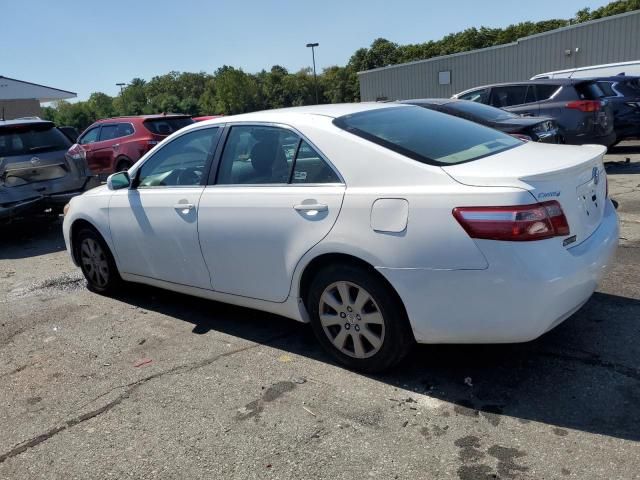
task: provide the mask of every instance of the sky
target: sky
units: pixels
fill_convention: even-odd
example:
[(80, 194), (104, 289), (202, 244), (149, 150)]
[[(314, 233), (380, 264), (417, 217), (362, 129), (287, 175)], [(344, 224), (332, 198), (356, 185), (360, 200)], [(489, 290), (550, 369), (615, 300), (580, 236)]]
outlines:
[(537, 0), (533, 1), (513, 0), (324, 0), (317, 2), (298, 0), (111, 0), (107, 1), (37, 0), (0, 0), (3, 46), (0, 50), (0, 75), (76, 92), (80, 100), (86, 100), (92, 92), (99, 91), (115, 96), (119, 89), (115, 84), (139, 77), (147, 80), (170, 71), (212, 72), (222, 65), (230, 65), (254, 73), (278, 63), (292, 72), (311, 65), (311, 51), (304, 45), (317, 41), (316, 62), (318, 70), (333, 65), (344, 65), (357, 48), (369, 46), (374, 39), (382, 37), (400, 44), (426, 42), (473, 26), (502, 27), (523, 21), (537, 21), (552, 18), (570, 18), (582, 7), (596, 8), (606, 4), (608, 0)]

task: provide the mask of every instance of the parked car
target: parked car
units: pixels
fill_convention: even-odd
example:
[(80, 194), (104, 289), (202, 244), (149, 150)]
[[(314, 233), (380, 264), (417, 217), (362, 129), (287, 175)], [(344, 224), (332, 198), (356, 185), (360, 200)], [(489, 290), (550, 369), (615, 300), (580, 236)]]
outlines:
[(72, 158), (86, 158), (89, 166), (94, 173), (102, 175), (129, 169), (138, 159), (166, 137), (178, 130), (195, 122), (189, 115), (170, 115), (150, 115), (112, 118), (98, 120), (86, 129), (80, 136), (69, 152)]
[(614, 119), (614, 127), (618, 141), (630, 138), (636, 138), (640, 137), (640, 77), (622, 76), (614, 76), (594, 79), (604, 94), (604, 98), (609, 102), (613, 109)]
[(16, 217), (35, 212), (43, 212), (49, 209), (60, 214), (63, 207), (72, 197), (97, 184), (83, 159), (72, 160), (65, 158), (65, 154), (71, 145), (71, 141), (51, 122), (39, 119), (24, 119), (18, 120), (0, 121), (0, 223), (10, 221)]
[(585, 144), (594, 143), (609, 146), (615, 143), (616, 139), (613, 123), (613, 109), (606, 99), (602, 99), (604, 94), (595, 81), (589, 80), (553, 79), (522, 82), (506, 83), (474, 88), (454, 95), (453, 98), (475, 101), (501, 108), (520, 115), (547, 116), (552, 117), (560, 128), (564, 141), (569, 144)]
[(382, 370), (399, 362), (415, 343), (489, 343), (530, 341), (559, 324), (586, 302), (613, 261), (619, 234), (617, 214), (607, 194), (602, 146), (562, 146), (520, 141), (497, 130), (413, 105), (365, 103), (301, 107), (231, 116), (192, 125), (172, 135), (129, 170), (109, 176), (107, 184), (70, 201), (62, 228), (68, 250), (94, 292), (111, 293), (123, 279), (275, 313), (304, 322), (310, 321), (318, 340), (336, 359), (350, 367), (370, 371)]
[(633, 75), (640, 76), (640, 60), (635, 61), (621, 62), (606, 64), (588, 66), (543, 73), (533, 76), (531, 80), (540, 79), (565, 78), (575, 78), (573, 79), (600, 77), (620, 75)]
[(415, 105), (462, 118), (496, 129), (526, 141), (530, 140), (545, 143), (561, 143), (561, 137), (556, 122), (550, 117), (525, 117), (497, 108), (468, 100), (448, 99), (417, 99), (401, 101), (400, 103)]
[(223, 115), (205, 115), (203, 116), (194, 116), (192, 117), (195, 122), (199, 122), (207, 120), (209, 120), (221, 117)]

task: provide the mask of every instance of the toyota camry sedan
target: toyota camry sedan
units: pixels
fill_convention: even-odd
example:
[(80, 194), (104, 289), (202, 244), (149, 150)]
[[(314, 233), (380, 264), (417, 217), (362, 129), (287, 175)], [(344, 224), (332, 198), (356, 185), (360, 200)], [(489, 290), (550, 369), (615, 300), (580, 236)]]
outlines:
[(455, 117), (409, 104), (346, 104), (302, 107), (217, 118), (183, 128), (156, 146), (127, 171), (113, 174), (106, 184), (73, 199), (65, 208), (64, 235), (71, 258), (82, 270), (92, 291), (108, 294), (125, 282), (136, 282), (278, 314), (310, 324), (322, 346), (342, 364), (365, 371), (381, 371), (398, 363), (416, 343), (489, 343), (530, 341), (556, 326), (587, 302), (613, 260), (618, 240), (618, 217), (608, 196), (602, 146), (563, 146), (523, 142), (501, 132)]

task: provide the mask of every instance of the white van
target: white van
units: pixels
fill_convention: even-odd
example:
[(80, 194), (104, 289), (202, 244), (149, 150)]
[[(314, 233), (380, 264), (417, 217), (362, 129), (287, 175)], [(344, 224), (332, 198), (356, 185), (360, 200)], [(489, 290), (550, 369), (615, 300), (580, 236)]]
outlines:
[(635, 76), (640, 76), (640, 60), (635, 61), (623, 62), (590, 66), (543, 73), (535, 75), (531, 80), (540, 79), (569, 78), (582, 78), (605, 77), (620, 75)]

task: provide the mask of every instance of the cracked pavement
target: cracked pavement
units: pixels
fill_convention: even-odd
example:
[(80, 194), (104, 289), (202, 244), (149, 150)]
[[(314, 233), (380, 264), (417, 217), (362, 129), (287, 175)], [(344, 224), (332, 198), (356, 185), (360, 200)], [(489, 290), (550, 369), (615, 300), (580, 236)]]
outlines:
[(277, 479), (296, 478), (462, 479), (640, 479), (640, 143), (626, 144), (607, 155), (610, 195), (619, 202), (622, 239), (616, 266), (590, 301), (570, 319), (536, 341), (518, 345), (457, 345), (421, 346), (394, 372), (369, 377), (337, 367), (319, 348), (308, 327), (280, 317), (136, 285), (114, 299), (90, 293), (65, 253), (59, 222), (40, 221), (1, 229), (0, 243), (0, 479), (173, 478)]

